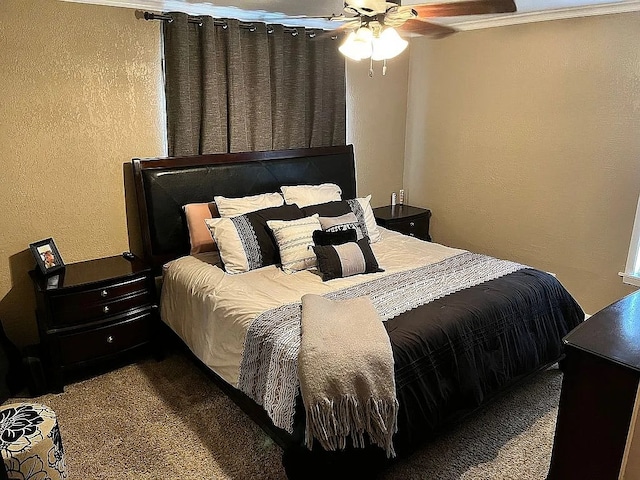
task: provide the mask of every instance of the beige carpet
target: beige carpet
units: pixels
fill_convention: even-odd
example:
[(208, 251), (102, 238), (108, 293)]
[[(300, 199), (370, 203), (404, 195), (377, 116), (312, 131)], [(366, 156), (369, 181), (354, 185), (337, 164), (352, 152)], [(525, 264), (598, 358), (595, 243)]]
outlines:
[[(71, 480), (112, 479), (285, 479), (281, 461), (281, 450), (240, 410), (215, 385), (190, 359), (177, 352), (159, 363), (151, 359), (95, 378), (67, 386), (63, 394), (51, 394), (28, 400), (46, 404), (57, 412)], [(386, 479), (545, 479), (549, 464), (562, 374), (556, 368), (541, 373), (407, 459), (396, 464), (381, 476)]]

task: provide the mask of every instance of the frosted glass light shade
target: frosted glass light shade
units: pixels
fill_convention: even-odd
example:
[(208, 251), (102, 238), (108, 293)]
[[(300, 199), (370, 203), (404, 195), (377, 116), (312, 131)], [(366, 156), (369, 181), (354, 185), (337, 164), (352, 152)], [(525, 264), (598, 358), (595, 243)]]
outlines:
[(359, 60), (371, 57), (372, 53), (372, 47), (373, 33), (369, 28), (361, 27), (355, 32), (351, 32), (339, 48), (340, 52), (347, 57), (354, 60)]
[(372, 52), (371, 56), (373, 60), (383, 60), (392, 58), (400, 54), (406, 49), (408, 42), (400, 37), (400, 36), (394, 28), (386, 27), (380, 34), (378, 38), (372, 38)]

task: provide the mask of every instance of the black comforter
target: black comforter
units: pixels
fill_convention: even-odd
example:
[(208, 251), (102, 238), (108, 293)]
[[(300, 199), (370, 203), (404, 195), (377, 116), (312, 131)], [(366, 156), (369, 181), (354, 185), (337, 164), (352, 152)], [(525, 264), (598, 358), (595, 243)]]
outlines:
[[(530, 268), (526, 268), (440, 298), (387, 321), (386, 326), (394, 353), (397, 396), (399, 403), (398, 431), (394, 438), (395, 451), (402, 457), (449, 425), (475, 410), (486, 400), (527, 375), (558, 360), (563, 350), (562, 338), (584, 319), (584, 313), (578, 304), (554, 276)], [(346, 452), (325, 452), (317, 448), (310, 452), (302, 445), (304, 426), (304, 407), (299, 403), (296, 413), (296, 427), (293, 435), (294, 445), (286, 450), (283, 460), (289, 478), (373, 478), (388, 461), (380, 448), (350, 449)]]
[(554, 276), (532, 269), (523, 269), (510, 274), (446, 296), (385, 322), (394, 353), (397, 395), (400, 406), (397, 434), (394, 439), (396, 451), (405, 453), (422, 440), (434, 435), (439, 428), (479, 406), (485, 399), (521, 377), (558, 359), (562, 353), (562, 337), (583, 320), (585, 313)]
[[(385, 325), (391, 341), (395, 364), (396, 387), (399, 404), (398, 431), (394, 437), (394, 448), (399, 456), (406, 455), (447, 426), (475, 410), (488, 399), (528, 375), (558, 360), (563, 352), (562, 337), (584, 320), (584, 313), (578, 304), (554, 276), (534, 269), (525, 268), (434, 300), (386, 321)], [(348, 448), (346, 452), (326, 452), (317, 447), (311, 452), (304, 447), (304, 409), (298, 398), (294, 433), (282, 459), (289, 479), (360, 478), (372, 479), (389, 462), (381, 448), (371, 446), (364, 450)]]

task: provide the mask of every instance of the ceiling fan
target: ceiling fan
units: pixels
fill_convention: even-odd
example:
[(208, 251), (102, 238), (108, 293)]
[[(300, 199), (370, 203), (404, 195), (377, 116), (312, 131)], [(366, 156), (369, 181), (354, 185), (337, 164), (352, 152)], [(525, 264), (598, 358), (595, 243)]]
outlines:
[(356, 28), (364, 24), (375, 22), (392, 27), (404, 32), (427, 36), (434, 38), (441, 38), (457, 32), (454, 28), (431, 23), (428, 19), (440, 17), (508, 13), (514, 12), (517, 10), (514, 0), (470, 0), (446, 2), (434, 2), (415, 5), (402, 6), (399, 2), (389, 2), (382, 0), (346, 0), (344, 4), (344, 10), (347, 15), (342, 14), (337, 16), (329, 17), (330, 20), (347, 22), (340, 27), (340, 29)]
[(407, 47), (407, 41), (401, 38), (400, 34), (426, 36), (432, 38), (442, 38), (457, 32), (454, 28), (433, 23), (429, 19), (440, 17), (505, 13), (516, 12), (515, 0), (467, 0), (448, 2), (429, 3), (403, 6), (398, 3), (393, 3), (382, 0), (345, 0), (344, 5), (345, 14), (329, 17), (333, 21), (345, 22), (335, 30), (351, 32), (338, 49), (348, 58), (359, 60), (367, 58), (384, 61), (383, 75), (386, 69), (386, 60), (395, 57)]

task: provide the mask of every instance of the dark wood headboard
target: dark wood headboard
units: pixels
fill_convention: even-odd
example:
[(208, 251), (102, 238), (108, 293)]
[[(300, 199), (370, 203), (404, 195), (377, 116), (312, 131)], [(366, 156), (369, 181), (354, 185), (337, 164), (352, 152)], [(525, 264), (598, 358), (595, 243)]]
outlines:
[(278, 191), (281, 185), (314, 184), (329, 182), (337, 183), (342, 189), (344, 198), (356, 198), (355, 166), (352, 145), (343, 146), (273, 151), (215, 154), (181, 157), (132, 160), (145, 260), (157, 271), (168, 261), (189, 253), (190, 248), (187, 225), (182, 206), (187, 204), (213, 201), (215, 195), (235, 197)]

